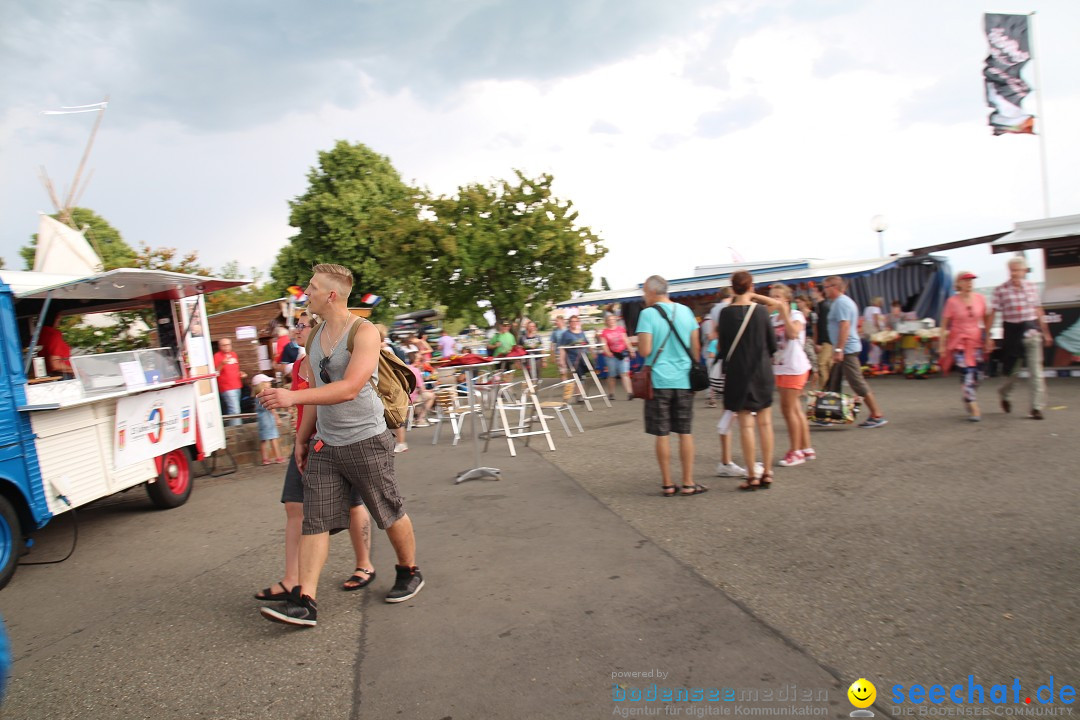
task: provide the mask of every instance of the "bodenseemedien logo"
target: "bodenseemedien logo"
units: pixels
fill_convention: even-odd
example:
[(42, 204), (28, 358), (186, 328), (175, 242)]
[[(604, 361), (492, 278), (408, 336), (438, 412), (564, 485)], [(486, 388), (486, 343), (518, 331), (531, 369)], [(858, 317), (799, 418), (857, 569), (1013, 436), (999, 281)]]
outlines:
[(852, 705), (857, 709), (849, 714), (850, 717), (857, 718), (874, 717), (874, 713), (867, 709), (875, 702), (876, 696), (876, 687), (863, 677), (851, 684), (848, 690), (848, 698)]

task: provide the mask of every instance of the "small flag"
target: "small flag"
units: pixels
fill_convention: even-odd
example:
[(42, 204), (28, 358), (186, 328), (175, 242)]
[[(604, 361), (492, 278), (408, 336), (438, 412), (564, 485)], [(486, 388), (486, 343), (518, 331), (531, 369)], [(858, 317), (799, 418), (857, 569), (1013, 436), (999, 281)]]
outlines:
[(990, 50), (983, 73), (985, 82), (987, 104), (994, 110), (989, 117), (989, 123), (993, 130), (993, 134), (1018, 133), (1034, 134), (1034, 116), (1023, 111), (1021, 103), (1031, 93), (1031, 87), (1023, 78), (1021, 73), (1025, 65), (1031, 58), (1027, 15), (985, 14), (985, 31)]
[(294, 298), (298, 298), (304, 294), (303, 288), (297, 285), (287, 287), (287, 292), (293, 296)]
[(368, 293), (363, 295), (360, 299), (361, 304), (367, 305), (373, 307), (382, 301), (382, 297), (372, 293)]

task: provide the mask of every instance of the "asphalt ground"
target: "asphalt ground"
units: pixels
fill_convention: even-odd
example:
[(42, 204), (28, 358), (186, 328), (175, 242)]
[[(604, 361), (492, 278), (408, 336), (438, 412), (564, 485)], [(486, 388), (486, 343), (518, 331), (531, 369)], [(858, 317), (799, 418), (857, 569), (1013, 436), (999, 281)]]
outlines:
[[(911, 381), (887, 377), (872, 382), (891, 424), (881, 429), (813, 429), (819, 461), (778, 471), (773, 490), (739, 494), (735, 480), (710, 477), (720, 454), (713, 427), (721, 412), (696, 404), (697, 479), (712, 491), (692, 498), (660, 498), (651, 438), (642, 433), (641, 403), (622, 400), (580, 416), (587, 432), (568, 439), (556, 428), (554, 454), (536, 442), (513, 459), (497, 441), (482, 462), (503, 468), (503, 480), (452, 484), (453, 475), (472, 464), (470, 446), (428, 445), (431, 430), (415, 430), (397, 467), (414, 522), (427, 586), (414, 601), (397, 606), (380, 601), (392, 581), (392, 552), (377, 531), (374, 554), (379, 577), (369, 590), (347, 594), (335, 589), (352, 567), (347, 539), (336, 537), (320, 590), (319, 628), (298, 631), (262, 621), (250, 594), (281, 575), (280, 468), (257, 468), (219, 479), (201, 479), (189, 504), (168, 512), (152, 511), (138, 489), (81, 511), (76, 554), (63, 564), (21, 568), (0, 598), (16, 660), (3, 717), (344, 718), (602, 717), (622, 707), (612, 696), (649, 683), (758, 690), (796, 687), (828, 695), (816, 707), (834, 718), (847, 716), (846, 684), (863, 676), (878, 684), (878, 714), (888, 713), (885, 690), (896, 683), (1020, 682), (1032, 690), (1053, 675), (1059, 685), (1080, 680), (1077, 462), (1080, 458), (1080, 382), (1051, 379), (1046, 421), (1026, 420), (1019, 395), (1012, 416), (996, 409), (993, 379), (983, 387), (985, 421), (966, 423), (954, 379)], [(70, 518), (59, 518), (40, 534), (31, 561), (63, 556), (71, 542)], [(650, 670), (665, 678), (613, 676)], [(777, 457), (786, 449), (780, 421)]]

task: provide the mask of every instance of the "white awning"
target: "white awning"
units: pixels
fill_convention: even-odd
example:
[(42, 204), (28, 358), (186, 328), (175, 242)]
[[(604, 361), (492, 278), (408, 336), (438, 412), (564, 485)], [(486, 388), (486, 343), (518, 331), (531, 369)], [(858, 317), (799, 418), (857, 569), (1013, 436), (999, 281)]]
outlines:
[(106, 302), (113, 301), (166, 299), (172, 300), (248, 284), (251, 280), (241, 279), (223, 279), (152, 270), (134, 269), (118, 269), (99, 274), (53, 284), (15, 293), (18, 299), (44, 299), (51, 293), (53, 300), (70, 300)]
[(1080, 239), (1080, 214), (1015, 223), (1013, 231), (993, 242), (991, 248), (993, 253), (1012, 252), (1023, 250), (1042, 248)]
[(55, 273), (28, 271), (0, 270), (0, 281), (9, 286), (14, 295), (19, 296), (43, 288), (51, 287), (81, 279), (85, 276)]
[[(753, 272), (754, 283), (759, 286), (775, 282), (793, 283), (812, 280), (819, 281), (825, 277), (835, 275), (848, 278), (880, 272), (893, 266), (909, 256), (862, 260), (826, 261), (817, 260), (787, 261)], [(729, 287), (731, 274), (742, 268), (737, 268), (707, 277), (695, 277), (669, 281), (669, 296), (673, 298), (712, 294), (724, 287)], [(588, 293), (556, 304), (557, 308), (591, 304), (603, 304), (641, 300), (643, 296), (641, 285), (634, 288)]]

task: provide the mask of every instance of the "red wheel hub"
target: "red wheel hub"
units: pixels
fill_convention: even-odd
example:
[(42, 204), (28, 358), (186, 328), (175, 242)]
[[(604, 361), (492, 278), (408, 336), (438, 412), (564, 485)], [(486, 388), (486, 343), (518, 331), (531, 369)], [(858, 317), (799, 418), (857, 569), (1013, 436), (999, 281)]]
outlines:
[(172, 494), (181, 495), (187, 490), (190, 481), (190, 469), (186, 454), (181, 448), (170, 452), (165, 455), (162, 464), (162, 472), (164, 480)]

